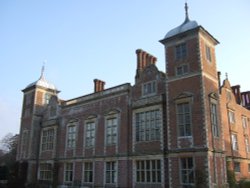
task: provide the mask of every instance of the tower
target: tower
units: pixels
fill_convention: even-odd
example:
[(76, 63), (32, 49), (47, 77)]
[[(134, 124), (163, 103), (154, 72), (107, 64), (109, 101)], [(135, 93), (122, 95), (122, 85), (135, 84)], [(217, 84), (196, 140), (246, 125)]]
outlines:
[(41, 75), (38, 80), (30, 84), (22, 90), (23, 94), (23, 102), (21, 118), (20, 137), (17, 156), (17, 160), (20, 162), (28, 162), (28, 182), (32, 182), (36, 179), (37, 163), (39, 151), (40, 139), (40, 132), (43, 115), (44, 110), (49, 103), (51, 97), (56, 96), (59, 92), (54, 85), (50, 83), (45, 79), (44, 72), (44, 65), (42, 68)]
[(215, 52), (215, 47), (219, 42), (206, 30), (195, 21), (190, 21), (188, 13), (188, 7), (186, 2), (185, 7), (185, 19), (183, 23), (177, 27), (169, 31), (160, 42), (165, 46), (166, 65), (166, 95), (167, 107), (166, 111), (167, 123), (167, 127), (165, 135), (167, 139), (167, 151), (166, 155), (168, 159), (168, 180), (170, 187), (212, 187), (215, 185), (222, 185), (226, 183), (225, 164), (225, 158), (223, 152), (223, 144), (222, 129), (220, 121), (220, 113), (218, 93), (219, 89), (218, 83)]

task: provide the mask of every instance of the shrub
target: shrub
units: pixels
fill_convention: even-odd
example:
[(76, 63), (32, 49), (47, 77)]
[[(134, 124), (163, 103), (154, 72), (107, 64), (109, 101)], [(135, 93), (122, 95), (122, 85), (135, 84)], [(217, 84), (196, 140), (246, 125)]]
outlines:
[(250, 180), (242, 180), (240, 181), (239, 182), (239, 188), (250, 188)]

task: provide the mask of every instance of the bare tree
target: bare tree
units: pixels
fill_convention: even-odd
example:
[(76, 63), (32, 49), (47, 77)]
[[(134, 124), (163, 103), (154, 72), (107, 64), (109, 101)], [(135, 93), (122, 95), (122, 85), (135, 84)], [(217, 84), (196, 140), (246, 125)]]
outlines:
[(17, 147), (18, 141), (19, 134), (18, 136), (18, 134), (14, 135), (12, 133), (8, 133), (0, 142), (1, 146), (2, 146), (2, 150), (4, 150), (8, 153), (11, 153), (16, 154)]

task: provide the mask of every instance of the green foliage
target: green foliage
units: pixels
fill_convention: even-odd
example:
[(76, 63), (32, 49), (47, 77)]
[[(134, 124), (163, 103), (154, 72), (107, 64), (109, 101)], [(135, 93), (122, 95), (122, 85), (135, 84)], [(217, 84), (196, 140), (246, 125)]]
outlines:
[(237, 181), (236, 180), (234, 171), (228, 169), (227, 171), (227, 175), (228, 183), (230, 188), (237, 188)]
[(207, 186), (207, 177), (205, 172), (203, 171), (205, 170), (196, 170), (195, 175), (196, 175), (196, 179), (195, 186), (201, 188), (206, 188)]
[(239, 188), (250, 188), (250, 180), (240, 180), (239, 183)]

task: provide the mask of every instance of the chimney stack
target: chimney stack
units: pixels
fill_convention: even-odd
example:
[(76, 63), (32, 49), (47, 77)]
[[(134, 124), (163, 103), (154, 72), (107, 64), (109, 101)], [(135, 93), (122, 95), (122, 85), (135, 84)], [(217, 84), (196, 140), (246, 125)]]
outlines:
[(242, 105), (246, 108), (250, 110), (250, 91), (246, 91), (248, 92), (243, 92), (241, 93), (242, 101)]
[(157, 58), (148, 53), (147, 52), (142, 50), (143, 49), (138, 49), (136, 50), (137, 58), (137, 70), (141, 70), (148, 66), (148, 65), (155, 64), (157, 60)]
[(217, 72), (218, 84), (219, 91), (221, 94), (221, 72), (219, 71)]
[(241, 104), (242, 99), (241, 98), (240, 85), (235, 85), (237, 86), (233, 86), (231, 87), (235, 96), (237, 104)]
[(105, 82), (101, 80), (97, 79), (94, 79), (94, 92), (99, 92), (104, 90), (104, 88)]

